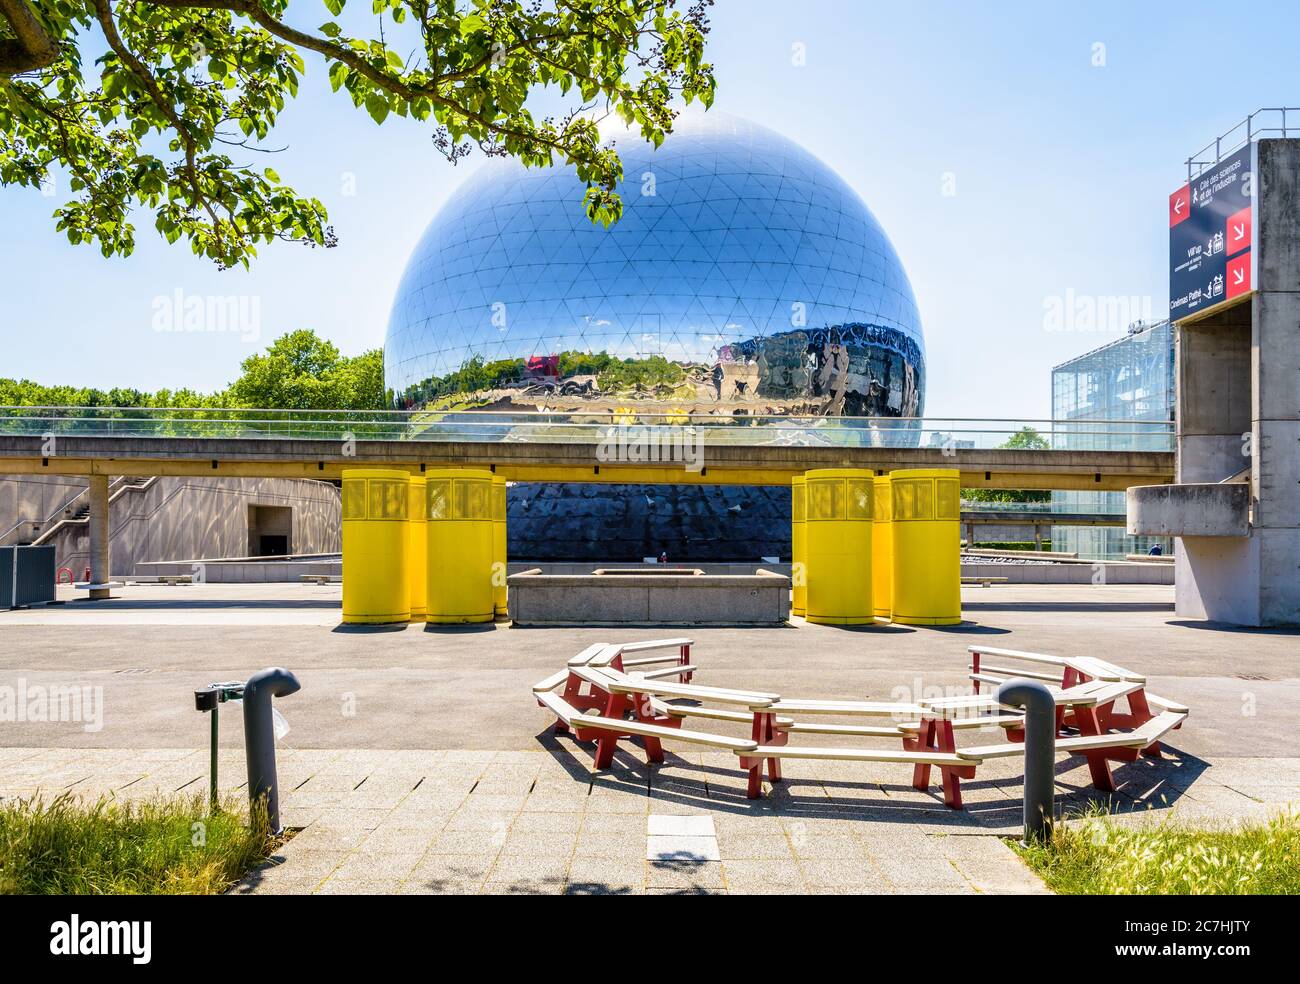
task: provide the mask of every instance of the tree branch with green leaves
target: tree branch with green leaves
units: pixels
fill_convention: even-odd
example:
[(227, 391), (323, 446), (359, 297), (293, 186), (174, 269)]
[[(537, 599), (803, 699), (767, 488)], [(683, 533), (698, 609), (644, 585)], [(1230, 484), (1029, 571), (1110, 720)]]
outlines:
[[(170, 243), (185, 238), (194, 253), (225, 267), (249, 264), (260, 244), (280, 240), (330, 247), (336, 241), (323, 204), (284, 185), (275, 170), (232, 159), (227, 148), (261, 152), (287, 102), (297, 95), (308, 57), (323, 63), (331, 85), (380, 124), (395, 114), (429, 123), (437, 150), (453, 163), (474, 151), (513, 158), (528, 166), (568, 166), (587, 186), (582, 204), (590, 220), (607, 226), (621, 217), (622, 166), (615, 148), (601, 135), (601, 122), (612, 117), (657, 146), (671, 130), (679, 102), (711, 105), (715, 86), (712, 68), (703, 58), (710, 0), (601, 0), (370, 0), (370, 12), (378, 17), (378, 37), (349, 37), (339, 22), (347, 0), (321, 0), (331, 18), (311, 32), (289, 23), (289, 14), (307, 16), (315, 0), (5, 0), (0, 0), (0, 184), (39, 187), (66, 171), (72, 196), (55, 209), (56, 226), (73, 243), (97, 244), (105, 256), (130, 255), (136, 239), (131, 216), (138, 208), (152, 213), (155, 227)], [(529, 100), (547, 88), (557, 90), (565, 111), (538, 119)]]

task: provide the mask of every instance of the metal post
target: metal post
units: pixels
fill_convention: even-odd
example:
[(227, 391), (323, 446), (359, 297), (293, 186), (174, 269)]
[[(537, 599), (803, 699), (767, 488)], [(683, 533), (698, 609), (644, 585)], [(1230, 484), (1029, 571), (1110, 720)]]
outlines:
[(281, 668), (268, 668), (254, 674), (245, 684), (243, 694), (246, 755), (250, 804), (255, 809), (259, 800), (264, 798), (270, 830), (278, 835), (282, 829), (279, 820), (279, 812), (272, 705), (272, 698), (290, 695), (300, 690), (300, 683), (292, 673)]
[(219, 703), (212, 707), (210, 729), (210, 811), (215, 812), (218, 807), (218, 777)]
[(1054, 758), (1056, 719), (1054, 697), (1043, 683), (1023, 678), (1013, 678), (999, 685), (995, 698), (1004, 705), (1025, 708), (1025, 749), (1023, 823), (1024, 829), (1022, 843), (1026, 845), (1050, 841), (1054, 816)]

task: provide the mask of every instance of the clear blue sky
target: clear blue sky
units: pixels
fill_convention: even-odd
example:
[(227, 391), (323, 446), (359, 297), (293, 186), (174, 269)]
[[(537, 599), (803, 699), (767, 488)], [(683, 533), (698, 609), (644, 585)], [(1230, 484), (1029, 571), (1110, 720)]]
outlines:
[[(1158, 317), (1167, 309), (1167, 196), (1183, 183), (1184, 158), (1260, 106), (1300, 105), (1300, 70), (1295, 45), (1300, 16), (1293, 2), (1256, 2), (1236, 8), (1198, 2), (1011, 3), (718, 0), (709, 51), (719, 79), (718, 108), (757, 120), (801, 143), (836, 169), (867, 201), (893, 240), (911, 279), (920, 306), (928, 347), (927, 416), (1048, 417), (1050, 366), (1115, 337), (1117, 331), (1048, 330), (1044, 303), (1069, 297), (1136, 297)], [(53, 200), (19, 188), (0, 190), (0, 290), (4, 299), (0, 375), (99, 386), (219, 388), (236, 376), (240, 360), (286, 330), (312, 327), (350, 353), (382, 344), (392, 297), (408, 252), (442, 201), (479, 163), (476, 158), (453, 168), (437, 155), (423, 126), (396, 117), (378, 128), (345, 97), (330, 93), (321, 61), (307, 52), (308, 79), (272, 139), (289, 148), (269, 161), (296, 189), (324, 200), (342, 244), (331, 251), (278, 244), (266, 248), (251, 271), (221, 271), (156, 237), (148, 215), (136, 215), (138, 248), (131, 258), (104, 260), (93, 247), (71, 247), (52, 228)], [(155, 333), (153, 299), (179, 291), (190, 294), (256, 298), (262, 335)], [(294, 0), (295, 21), (325, 20), (315, 0)], [(794, 65), (794, 45), (802, 44), (806, 64)]]

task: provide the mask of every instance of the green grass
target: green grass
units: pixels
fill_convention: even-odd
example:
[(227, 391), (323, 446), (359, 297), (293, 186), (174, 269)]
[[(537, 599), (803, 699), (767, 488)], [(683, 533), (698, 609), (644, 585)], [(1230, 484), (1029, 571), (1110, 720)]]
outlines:
[(264, 810), (249, 825), (231, 801), (218, 813), (208, 814), (206, 797), (200, 796), (127, 803), (106, 799), (87, 805), (64, 794), (47, 803), (40, 798), (0, 803), (0, 894), (217, 894), (226, 890), (266, 857), (276, 843), (268, 834)]
[(1135, 826), (1120, 825), (1105, 815), (1087, 817), (1058, 824), (1051, 845), (1015, 848), (1055, 893), (1067, 894), (1166, 894), (1171, 895), (1300, 894), (1300, 817), (1285, 813), (1266, 822), (1207, 828), (1177, 821), (1144, 822)]

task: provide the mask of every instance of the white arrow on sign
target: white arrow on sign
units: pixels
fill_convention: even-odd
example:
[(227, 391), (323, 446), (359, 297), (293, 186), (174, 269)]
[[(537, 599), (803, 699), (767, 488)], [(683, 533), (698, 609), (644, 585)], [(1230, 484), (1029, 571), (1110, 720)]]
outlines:
[(1241, 285), (1244, 281), (1244, 271), (1240, 269), (1233, 271), (1234, 281), (1234, 285)]
[(1233, 231), (1234, 239), (1240, 239), (1244, 238), (1244, 224), (1233, 226)]
[(1176, 199), (1175, 202), (1174, 211), (1176, 215), (1180, 214), (1185, 204), (1184, 200), (1180, 199)]

